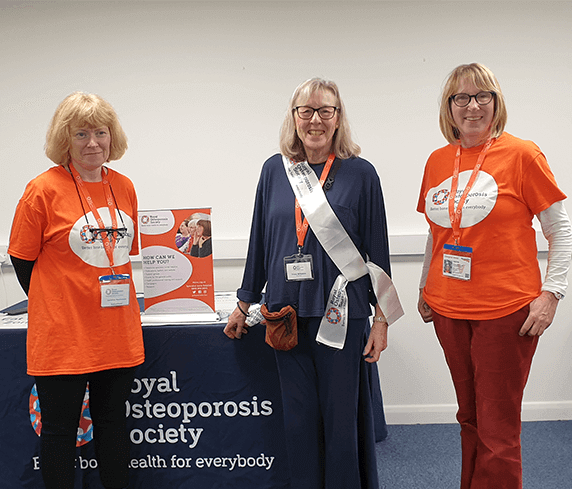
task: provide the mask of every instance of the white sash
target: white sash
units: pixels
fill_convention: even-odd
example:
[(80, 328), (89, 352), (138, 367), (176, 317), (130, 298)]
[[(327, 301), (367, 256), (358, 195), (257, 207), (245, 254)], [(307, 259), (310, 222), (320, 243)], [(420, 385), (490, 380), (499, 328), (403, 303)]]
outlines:
[(327, 306), (316, 339), (320, 343), (339, 349), (343, 349), (347, 330), (348, 312), (346, 286), (349, 281), (353, 281), (367, 274), (371, 277), (372, 286), (381, 309), (387, 320), (388, 324), (392, 324), (404, 314), (395, 288), (390, 278), (381, 268), (371, 261), (365, 262), (330, 206), (317, 177), (307, 162), (294, 162), (282, 156), (284, 167), (293, 191), (310, 226), (323, 248), (341, 272), (331, 289)]

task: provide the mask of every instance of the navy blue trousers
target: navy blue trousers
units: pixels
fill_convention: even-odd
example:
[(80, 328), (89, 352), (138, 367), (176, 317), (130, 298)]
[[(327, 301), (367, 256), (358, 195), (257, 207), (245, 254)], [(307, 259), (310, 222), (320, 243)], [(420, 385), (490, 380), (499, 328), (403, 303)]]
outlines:
[(376, 463), (373, 413), (366, 363), (362, 355), (369, 327), (368, 318), (350, 320), (344, 349), (338, 350), (317, 343), (315, 339), (321, 318), (298, 318), (298, 345), (288, 352), (275, 351), (282, 393), (286, 439), (292, 489), (379, 489)]

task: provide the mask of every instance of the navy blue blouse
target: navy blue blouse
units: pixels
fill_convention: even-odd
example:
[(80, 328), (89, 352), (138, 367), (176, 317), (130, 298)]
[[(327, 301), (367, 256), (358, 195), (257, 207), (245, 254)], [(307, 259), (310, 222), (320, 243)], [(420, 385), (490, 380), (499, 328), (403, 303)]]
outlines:
[[(257, 189), (247, 259), (241, 288), (237, 292), (238, 299), (251, 303), (258, 303), (261, 299), (261, 293), (266, 285), (265, 302), (270, 312), (274, 312), (289, 304), (297, 307), (299, 317), (323, 317), (331, 287), (340, 271), (324, 251), (310, 227), (304, 243), (303, 253), (313, 255), (314, 281), (286, 282), (283, 258), (297, 253), (297, 241), (295, 219), (295, 198), (283, 166), (281, 155), (277, 154), (268, 159), (263, 166)], [(333, 185), (326, 195), (329, 203), (364, 259), (368, 258), (390, 274), (389, 247), (384, 202), (379, 178), (375, 169), (367, 160), (357, 157), (342, 160)], [(371, 306), (377, 302), (371, 288), (371, 278), (367, 275), (347, 285), (349, 318), (366, 318), (371, 315)], [(319, 178), (325, 164), (311, 165)]]

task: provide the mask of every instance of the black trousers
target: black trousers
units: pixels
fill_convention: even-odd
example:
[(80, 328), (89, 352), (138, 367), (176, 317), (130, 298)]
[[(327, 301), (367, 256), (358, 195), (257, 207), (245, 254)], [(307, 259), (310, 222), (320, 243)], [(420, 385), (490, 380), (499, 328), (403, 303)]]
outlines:
[(93, 427), (93, 441), (102, 483), (106, 489), (119, 489), (128, 486), (128, 468), (130, 443), (126, 427), (125, 404), (132, 386), (134, 375), (134, 368), (125, 368), (78, 375), (35, 376), (42, 420), (40, 460), (42, 476), (46, 489), (73, 489), (75, 474), (76, 439), (86, 385), (89, 381), (89, 404)]

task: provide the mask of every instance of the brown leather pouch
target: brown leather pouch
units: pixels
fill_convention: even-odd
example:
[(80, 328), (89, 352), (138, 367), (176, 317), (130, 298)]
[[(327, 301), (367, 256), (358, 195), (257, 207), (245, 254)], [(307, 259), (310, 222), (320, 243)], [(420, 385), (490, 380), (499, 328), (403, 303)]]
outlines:
[(266, 327), (266, 336), (265, 341), (274, 349), (286, 351), (292, 349), (298, 344), (297, 333), (297, 318), (295, 309), (289, 305), (284, 307), (278, 312), (270, 313), (264, 303), (260, 311), (265, 319)]

